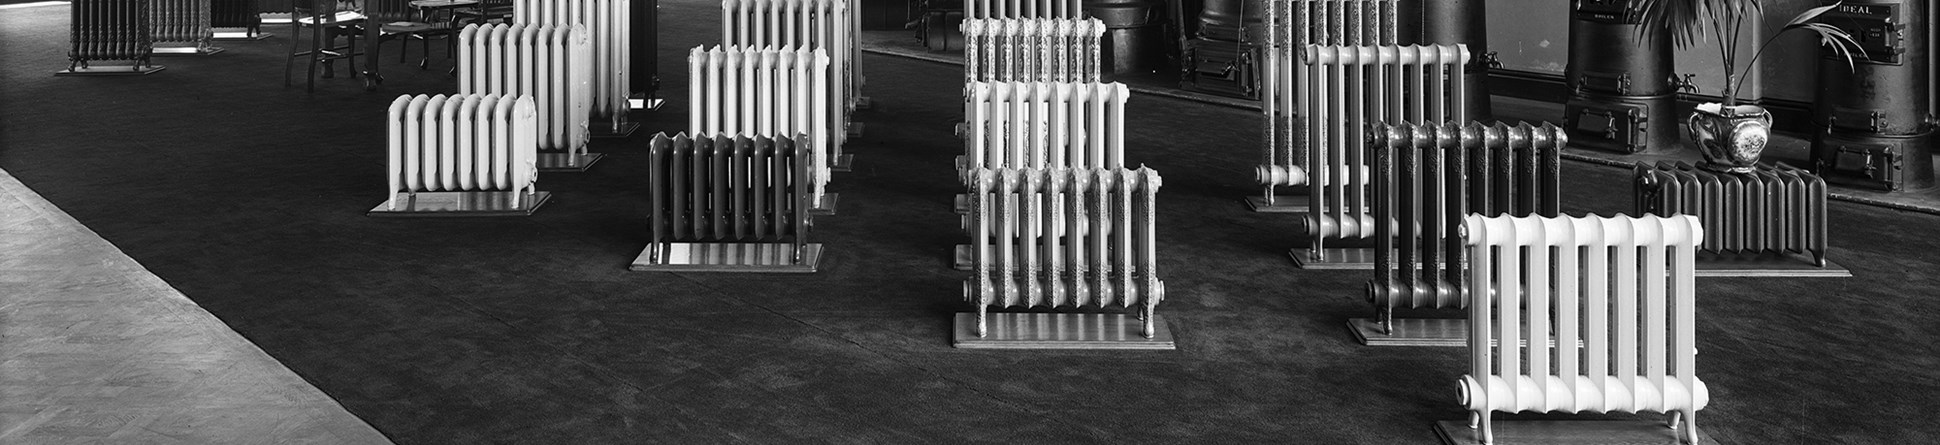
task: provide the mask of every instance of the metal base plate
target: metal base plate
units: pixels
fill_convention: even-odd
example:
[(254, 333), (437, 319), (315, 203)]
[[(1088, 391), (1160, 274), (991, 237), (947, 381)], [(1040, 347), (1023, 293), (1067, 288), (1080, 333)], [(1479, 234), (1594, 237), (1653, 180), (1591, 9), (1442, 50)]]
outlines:
[(225, 49), (219, 47), (171, 46), (169, 47), (157, 46), (152, 49), (152, 54), (157, 55), (214, 55), (225, 51)]
[(540, 172), (585, 172), (595, 163), (602, 159), (604, 155), (600, 153), (587, 153), (583, 155), (561, 152), (543, 152), (538, 154), (537, 161)]
[(987, 336), (979, 337), (975, 334), (976, 314), (971, 312), (956, 313), (953, 332), (953, 347), (969, 349), (1112, 349), (1175, 350), (1176, 346), (1165, 318), (1161, 315), (1154, 314), (1155, 333), (1152, 338), (1143, 337), (1143, 323), (1135, 316), (1127, 314), (1027, 313), (987, 313)]
[(625, 138), (630, 137), (640, 128), (641, 124), (634, 122), (627, 122), (619, 124), (617, 127), (609, 124), (603, 124), (597, 123), (590, 128), (590, 136), (594, 138)]
[(455, 192), (439, 192), (397, 193), (398, 208), (390, 210), (383, 202), (367, 212), (367, 216), (380, 217), (476, 217), (499, 216), (529, 216), (549, 200), (551, 192), (539, 191), (531, 195), (509, 191), (459, 191)]
[[(1492, 422), (1493, 443), (1499, 445), (1535, 444), (1552, 445), (1676, 445), (1681, 443), (1675, 430), (1668, 428), (1663, 420), (1668, 417), (1652, 413), (1643, 416), (1657, 418), (1653, 420), (1498, 420)], [(1480, 429), (1470, 429), (1465, 421), (1441, 421), (1436, 423), (1435, 430), (1442, 443), (1450, 445), (1468, 445), (1479, 444)], [(1705, 434), (1701, 423), (1696, 445), (1717, 445), (1717, 441)]]
[(1323, 270), (1373, 270), (1375, 258), (1374, 249), (1370, 248), (1321, 248), (1321, 256), (1317, 259), (1310, 254), (1311, 248), (1296, 248), (1289, 251), (1289, 255), (1300, 269)]
[(1466, 319), (1424, 319), (1394, 318), (1392, 333), (1384, 333), (1376, 320), (1365, 318), (1348, 319), (1347, 326), (1361, 344), (1369, 346), (1421, 346), (1444, 347), (1467, 347), (1468, 328)]
[(970, 204), (967, 194), (955, 194), (953, 202), (953, 212), (960, 215), (966, 215), (970, 213)]
[(851, 172), (853, 169), (854, 155), (850, 154), (844, 154), (836, 157), (835, 161), (830, 167), (831, 172)]
[(1793, 253), (1757, 255), (1725, 255), (1699, 251), (1697, 255), (1695, 275), (1699, 277), (1849, 277), (1853, 276), (1848, 269), (1828, 259), (1824, 267), (1815, 266), (1809, 256)]
[(642, 251), (628, 268), (634, 271), (776, 273), (812, 273), (817, 271), (822, 251), (822, 244), (810, 242), (805, 249), (801, 263), (792, 262), (795, 249), (793, 243), (667, 243), (667, 253), (660, 262), (651, 261), (649, 255), (654, 247), (650, 246)]
[(865, 96), (859, 96), (854, 99), (854, 108), (858, 110), (865, 110), (873, 108), (873, 101), (871, 97)]
[(839, 194), (835, 193), (824, 193), (821, 200), (814, 205), (810, 210), (810, 215), (835, 215), (836, 213)]
[(134, 76), (150, 74), (164, 70), (166, 66), (158, 65), (135, 66), (129, 65), (95, 65), (87, 67), (79, 67), (55, 72), (55, 76)]
[(213, 33), (212, 38), (216, 40), (237, 40), (248, 41), (263, 40), (274, 36), (274, 34), (265, 32), (258, 32), (252, 35), (246, 31), (221, 31)]
[(862, 139), (864, 128), (864, 123), (858, 122), (850, 122), (845, 125), (845, 130), (849, 139)]
[(1261, 196), (1249, 196), (1244, 200), (1251, 211), (1259, 213), (1308, 213), (1307, 198), (1303, 195), (1276, 195), (1273, 205), (1267, 204), (1265, 198)]
[(633, 110), (653, 111), (658, 110), (665, 104), (665, 100), (657, 98), (633, 98), (629, 100), (629, 108)]

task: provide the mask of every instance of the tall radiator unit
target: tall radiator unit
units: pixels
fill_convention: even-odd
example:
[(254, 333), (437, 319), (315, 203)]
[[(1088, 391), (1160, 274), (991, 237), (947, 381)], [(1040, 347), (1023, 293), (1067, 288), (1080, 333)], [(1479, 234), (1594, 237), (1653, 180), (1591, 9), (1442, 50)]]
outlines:
[(371, 216), (431, 216), (528, 215), (550, 196), (536, 190), (538, 131), (537, 109), (530, 97), (486, 94), (400, 96), (389, 106), (387, 124), (387, 175), (389, 200), (371, 211)]
[(983, 82), (1055, 82), (1088, 83), (1099, 82), (1101, 45), (1106, 27), (1098, 19), (967, 19), (959, 25), (965, 36), (964, 65), (966, 83)]
[(259, 14), (259, 0), (210, 0), (210, 26), (215, 29), (212, 36), (217, 39), (238, 39), (259, 40), (270, 36), (260, 31), (263, 19)]
[(1305, 268), (1341, 267), (1371, 268), (1364, 258), (1342, 257), (1340, 249), (1326, 250), (1327, 240), (1367, 240), (1373, 238), (1374, 228), (1370, 209), (1371, 161), (1361, 145), (1368, 139), (1370, 122), (1407, 123), (1465, 122), (1463, 69), (1469, 58), (1465, 46), (1320, 46), (1308, 46), (1298, 94), (1313, 99), (1303, 101), (1298, 111), (1305, 130), (1301, 141), (1306, 148), (1304, 168), (1293, 165), (1260, 166), (1257, 174), (1263, 183), (1280, 184), (1308, 183), (1311, 187), (1305, 221), (1311, 249), (1292, 254)]
[(591, 38), (593, 52), (594, 86), (592, 114), (595, 118), (591, 131), (594, 137), (628, 137), (639, 127), (639, 123), (629, 122), (630, 100), (637, 86), (631, 84), (628, 72), (631, 68), (631, 0), (513, 0), (513, 23), (532, 25), (585, 25)]
[[(71, 4), (71, 48), (68, 54), (70, 65), (68, 69), (55, 73), (59, 75), (137, 75), (153, 73), (165, 68), (150, 63), (153, 45), (149, 23), (150, 0), (74, 0)], [(128, 66), (92, 66), (93, 62), (123, 60), (134, 62)]]
[(693, 138), (683, 133), (673, 137), (656, 133), (649, 148), (648, 191), (650, 196), (649, 221), (652, 242), (633, 263), (632, 270), (771, 272), (814, 272), (821, 254), (821, 245), (807, 243), (813, 200), (809, 183), (812, 153), (808, 136), (777, 137), (717, 134)]
[(841, 98), (831, 96), (832, 68), (825, 51), (756, 49), (741, 47), (718, 47), (708, 50), (696, 47), (689, 56), (690, 134), (728, 134), (779, 137), (805, 133), (810, 140), (809, 179), (816, 210), (833, 212), (836, 196), (824, 192), (846, 136), (839, 126), (844, 111)]
[(963, 0), (964, 19), (992, 19), (1053, 18), (1076, 19), (1085, 16), (1080, 0)]
[[(1169, 332), (1153, 312), (1166, 293), (1157, 272), (1154, 203), (1162, 179), (1154, 169), (974, 169), (968, 185), (972, 194), (973, 276), (964, 283), (964, 296), (977, 310), (956, 316), (955, 346), (967, 348), (1108, 348), (1173, 349)], [(1133, 313), (1089, 314), (989, 314), (990, 308), (1100, 308)]]
[(1694, 253), (1705, 235), (1696, 217), (1485, 217), (1473, 214), (1465, 220), (1471, 264), (1466, 293), (1479, 297), (1470, 306), (1470, 372), (1461, 378), (1459, 402), (1470, 410), (1469, 431), (1445, 423), (1444, 432), (1472, 433), (1477, 427), (1482, 444), (1493, 442), (1492, 412), (1638, 413), (1647, 412), (1671, 413), (1670, 424), (1687, 443), (1697, 444), (1695, 413), (1709, 402), (1706, 386), (1696, 376)]
[(539, 164), (545, 171), (582, 171), (600, 158), (598, 154), (587, 153), (594, 88), (593, 51), (587, 28), (582, 25), (570, 26), (507, 24), (484, 26), (473, 24), (465, 27), (457, 36), (459, 94), (529, 95), (537, 105), (539, 149), (555, 153), (540, 153)]
[(1268, 0), (1266, 41), (1261, 69), (1261, 108), (1265, 118), (1263, 166), (1282, 172), (1262, 177), (1265, 195), (1248, 199), (1249, 204), (1258, 211), (1292, 211), (1296, 209), (1276, 199), (1276, 187), (1281, 186), (1306, 186), (1307, 173), (1304, 123), (1299, 111), (1307, 101), (1300, 93), (1310, 80), (1299, 77), (1308, 71), (1305, 66), (1308, 45), (1347, 46), (1385, 46), (1398, 44), (1397, 0)]
[(1567, 146), (1567, 133), (1553, 124), (1485, 124), (1477, 122), (1464, 125), (1449, 123), (1423, 125), (1404, 124), (1372, 126), (1367, 149), (1374, 156), (1375, 178), (1372, 188), (1372, 218), (1375, 224), (1374, 279), (1368, 283), (1368, 297), (1377, 311), (1374, 319), (1353, 319), (1348, 322), (1361, 342), (1372, 345), (1462, 346), (1461, 320), (1435, 319), (1394, 319), (1395, 308), (1426, 309), (1466, 308), (1470, 300), (1462, 291), (1462, 271), (1465, 264), (1460, 226), (1467, 215), (1558, 216), (1560, 198), (1560, 152)]
[[(1835, 276), (1847, 276), (1842, 269), (1829, 270), (1825, 257), (1827, 246), (1826, 182), (1817, 176), (1791, 166), (1760, 164), (1753, 172), (1742, 174), (1714, 172), (1688, 164), (1659, 161), (1655, 166), (1639, 163), (1635, 169), (1636, 213), (1664, 216), (1693, 215), (1706, 227), (1703, 254), (1699, 257), (1700, 276), (1750, 275), (1755, 276), (1794, 275), (1802, 269), (1809, 277), (1831, 272)], [(1730, 263), (1738, 269), (1769, 263), (1765, 271), (1740, 274), (1721, 273), (1706, 266), (1712, 261)]]
[(155, 45), (154, 52), (161, 54), (214, 54), (223, 50), (209, 45), (214, 34), (211, 22), (211, 0), (152, 0), (150, 23)]
[[(847, 112), (868, 107), (868, 99), (860, 93), (862, 79), (855, 65), (859, 59), (859, 40), (860, 23), (851, 10), (849, 0), (723, 0), (722, 5), (722, 45), (789, 50), (825, 50), (831, 59), (835, 80), (831, 87), (842, 89), (835, 97), (842, 97)], [(859, 127), (848, 127), (849, 132), (860, 132)]]

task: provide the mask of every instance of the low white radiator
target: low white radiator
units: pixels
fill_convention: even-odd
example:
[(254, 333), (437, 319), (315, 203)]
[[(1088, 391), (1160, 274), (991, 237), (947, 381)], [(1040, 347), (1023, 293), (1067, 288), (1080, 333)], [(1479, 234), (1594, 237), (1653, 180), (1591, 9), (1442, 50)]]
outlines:
[(388, 110), (388, 131), (387, 178), (389, 187), (387, 208), (396, 210), (398, 192), (468, 191), (477, 190), (509, 191), (533, 194), (537, 173), (537, 108), (529, 97), (486, 94), (447, 95), (404, 95), (393, 101)]

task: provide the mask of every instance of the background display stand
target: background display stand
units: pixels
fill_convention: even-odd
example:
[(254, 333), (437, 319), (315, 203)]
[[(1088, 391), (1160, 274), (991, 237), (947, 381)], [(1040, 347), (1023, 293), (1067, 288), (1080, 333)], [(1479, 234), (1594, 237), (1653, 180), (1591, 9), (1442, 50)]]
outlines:
[[(165, 67), (151, 63), (152, 47), (149, 0), (120, 1), (116, 0), (73, 0), (70, 7), (71, 14), (70, 65), (68, 69), (55, 72), (56, 76), (123, 76), (144, 75), (162, 71)], [(131, 60), (129, 65), (97, 65), (93, 62)]]
[(636, 271), (688, 272), (813, 273), (817, 271), (822, 253), (822, 243), (809, 243), (797, 259), (794, 245), (790, 243), (677, 243), (650, 244), (632, 263), (628, 269)]
[(1176, 345), (1168, 324), (1162, 316), (1154, 314), (1155, 335), (1150, 339), (1143, 336), (1143, 321), (1131, 314), (1033, 313), (1012, 313), (994, 312), (987, 314), (987, 335), (979, 338), (975, 333), (975, 312), (964, 312), (955, 314), (953, 330), (953, 347), (967, 349), (1074, 349), (1097, 350), (1125, 349), (1136, 350), (1176, 350)]
[(274, 36), (261, 30), (263, 21), (258, 12), (261, 7), (258, 0), (210, 0), (212, 36), (213, 40), (262, 40)]
[(595, 163), (604, 158), (604, 154), (596, 153), (575, 154), (568, 152), (542, 152), (537, 155), (537, 163), (540, 172), (559, 172), (572, 173), (585, 172)]
[(530, 195), (513, 191), (456, 191), (452, 192), (397, 192), (399, 204), (396, 209), (390, 209), (383, 202), (367, 212), (367, 216), (378, 217), (490, 217), (529, 216), (550, 200), (550, 192), (539, 191)]
[[(1667, 428), (1663, 421), (1638, 420), (1496, 420), (1493, 427), (1494, 445), (1682, 445), (1674, 429)], [(1471, 429), (1464, 421), (1442, 421), (1435, 424), (1435, 432), (1443, 445), (1473, 445), (1480, 444), (1479, 429)], [(1715, 445), (1719, 443), (1701, 430), (1698, 434), (1698, 445)]]

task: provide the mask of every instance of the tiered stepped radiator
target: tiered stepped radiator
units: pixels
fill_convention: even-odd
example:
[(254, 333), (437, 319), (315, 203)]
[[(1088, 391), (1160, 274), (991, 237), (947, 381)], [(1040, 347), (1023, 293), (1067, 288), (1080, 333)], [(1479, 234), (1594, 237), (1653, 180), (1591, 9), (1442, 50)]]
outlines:
[[(1670, 425), (1686, 443), (1697, 443), (1695, 413), (1709, 402), (1706, 386), (1696, 376), (1694, 252), (1705, 234), (1695, 217), (1540, 218), (1471, 216), (1465, 221), (1471, 264), (1466, 293), (1479, 297), (1470, 307), (1470, 370), (1460, 381), (1460, 402), (1471, 412), (1468, 426), (1444, 421), (1437, 429), (1464, 444), (1478, 434), (1481, 443), (1492, 443), (1495, 432), (1491, 412), (1639, 413), (1650, 412), (1670, 413)], [(1664, 439), (1673, 433), (1650, 422), (1643, 430)], [(1553, 443), (1575, 443), (1562, 437), (1551, 437)]]
[[(1398, 45), (1397, 0), (1267, 0), (1267, 41), (1262, 51), (1261, 95), (1264, 118), (1264, 152), (1261, 179), (1265, 189), (1263, 196), (1247, 198), (1249, 206), (1259, 212), (1304, 212), (1304, 208), (1291, 199), (1276, 196), (1277, 186), (1307, 186), (1308, 166), (1304, 126), (1307, 122), (1300, 117), (1300, 110), (1307, 101), (1300, 93), (1312, 80), (1300, 77), (1310, 71), (1304, 68), (1308, 45), (1349, 46)], [(1316, 100), (1327, 100), (1325, 95)]]
[[(807, 50), (822, 49), (830, 56), (836, 79), (831, 87), (843, 90), (834, 97), (843, 97), (846, 112), (869, 107), (869, 99), (859, 91), (863, 80), (856, 68), (859, 57), (859, 19), (850, 9), (850, 0), (722, 0), (722, 46)], [(861, 125), (844, 120), (847, 130), (853, 134), (861, 134)], [(851, 113), (844, 113), (845, 120)]]
[(1370, 161), (1362, 145), (1369, 135), (1369, 122), (1405, 123), (1464, 122), (1463, 66), (1470, 57), (1465, 47), (1457, 45), (1411, 46), (1315, 46), (1308, 46), (1300, 76), (1304, 81), (1297, 95), (1313, 99), (1301, 101), (1302, 143), (1307, 148), (1304, 174), (1312, 178), (1293, 181), (1296, 171), (1262, 165), (1258, 173), (1263, 182), (1311, 184), (1305, 221), (1311, 244), (1309, 249), (1293, 251), (1294, 260), (1304, 268), (1371, 268), (1366, 249), (1326, 249), (1327, 240), (1369, 240), (1375, 235), (1368, 188), (1371, 182)]
[[(970, 172), (973, 207), (970, 230), (974, 239), (974, 275), (964, 285), (965, 297), (977, 310), (956, 316), (955, 345), (962, 348), (1064, 348), (1173, 349), (1170, 332), (1153, 310), (1164, 297), (1164, 283), (1157, 277), (1154, 213), (1155, 194), (1163, 182), (1153, 169), (976, 169)], [(1122, 311), (1108, 314), (989, 314), (991, 305), (1006, 308), (1069, 308), (1094, 307)]]
[(1450, 124), (1374, 126), (1368, 139), (1368, 150), (1374, 156), (1373, 217), (1375, 226), (1374, 279), (1369, 282), (1368, 295), (1377, 312), (1375, 319), (1349, 319), (1349, 326), (1364, 345), (1461, 346), (1466, 339), (1464, 319), (1394, 319), (1395, 309), (1464, 309), (1470, 300), (1462, 293), (1463, 245), (1459, 227), (1466, 215), (1558, 216), (1560, 195), (1560, 152), (1567, 144), (1567, 132), (1546, 122), (1542, 126), (1471, 123), (1467, 125)]
[[(141, 75), (163, 70), (163, 66), (151, 64), (152, 42), (150, 25), (150, 0), (74, 0), (71, 4), (71, 48), (69, 52), (70, 67), (55, 75)], [(131, 60), (133, 65), (109, 66), (92, 66), (93, 62)]]
[(829, 96), (832, 68), (824, 50), (755, 50), (742, 47), (715, 48), (707, 51), (697, 47), (691, 51), (689, 60), (690, 134), (726, 134), (777, 137), (806, 133), (810, 141), (809, 179), (816, 210), (825, 214), (834, 212), (838, 196), (824, 191), (839, 152), (834, 149), (844, 142), (845, 136), (838, 126), (843, 112), (841, 99)]
[(966, 83), (985, 82), (1057, 82), (1090, 83), (1099, 81), (1101, 47), (1105, 26), (1098, 19), (968, 19), (959, 26), (965, 35), (964, 64)]
[(531, 96), (537, 106), (539, 130), (539, 164), (542, 171), (583, 171), (602, 158), (601, 154), (587, 152), (590, 127), (590, 109), (594, 92), (593, 53), (589, 34), (583, 25), (561, 26), (520, 24), (480, 26), (467, 25), (458, 36), (458, 81), (460, 94), (494, 94)]
[(812, 224), (810, 184), (811, 144), (807, 135), (777, 138), (744, 135), (732, 137), (719, 133), (693, 140), (684, 134), (671, 137), (657, 133), (650, 144), (648, 172), (652, 242), (633, 263), (632, 270), (752, 272), (815, 272), (823, 246), (807, 242), (807, 233)]
[(259, 13), (259, 0), (210, 0), (210, 26), (215, 29), (212, 35), (215, 39), (261, 40), (272, 36), (260, 30), (263, 21)]
[[(992, 83), (975, 82), (968, 85), (970, 96), (966, 112), (969, 122), (965, 136), (965, 154), (956, 160), (960, 178), (968, 181), (969, 170), (983, 168), (1124, 168), (1124, 111), (1130, 93), (1126, 85), (1115, 83), (1044, 83), (1022, 82)], [(958, 195), (955, 206), (959, 213), (968, 213), (968, 198)], [(959, 251), (958, 268), (967, 268), (967, 258)]]
[(536, 190), (538, 130), (536, 108), (530, 97), (483, 94), (401, 96), (389, 106), (387, 171), (390, 199), (368, 212), (372, 216), (522, 216), (531, 214), (549, 198), (549, 193)]
[(195, 54), (208, 55), (224, 51), (209, 44), (214, 35), (211, 20), (211, 0), (152, 0), (151, 17), (152, 35), (155, 43), (154, 54)]
[(965, 20), (974, 19), (1063, 18), (1074, 19), (1084, 16), (1081, 2), (1077, 0), (964, 0), (964, 15)]
[(592, 40), (594, 76), (592, 137), (628, 137), (640, 127), (638, 123), (628, 121), (628, 113), (631, 109), (630, 98), (635, 94), (627, 71), (631, 68), (631, 21), (630, 0), (513, 0), (513, 23), (535, 25), (585, 25)]
[(1782, 165), (1758, 165), (1754, 171), (1743, 174), (1715, 172), (1685, 163), (1658, 162), (1654, 167), (1640, 162), (1635, 169), (1636, 213), (1666, 216), (1685, 214), (1698, 217), (1706, 228), (1705, 248), (1698, 258), (1698, 276), (1851, 276), (1849, 271), (1826, 260), (1827, 238), (1826, 211), (1827, 184), (1819, 177), (1804, 170)]

